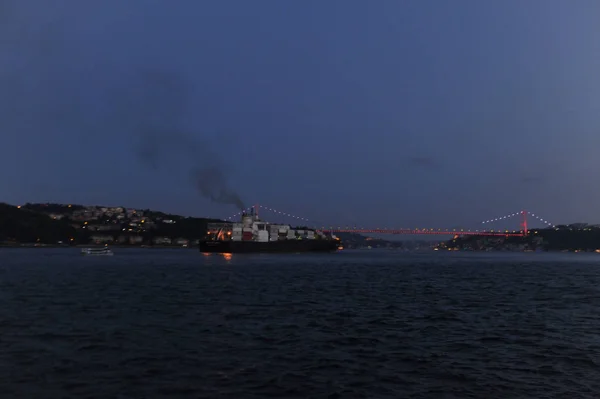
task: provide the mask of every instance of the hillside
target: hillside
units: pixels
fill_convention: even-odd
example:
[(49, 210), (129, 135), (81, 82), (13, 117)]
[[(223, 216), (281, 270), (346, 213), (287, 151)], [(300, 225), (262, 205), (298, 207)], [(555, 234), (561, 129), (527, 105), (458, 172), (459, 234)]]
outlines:
[(67, 242), (76, 235), (76, 229), (63, 220), (54, 220), (49, 215), (39, 212), (27, 209), (23, 209), (4, 203), (0, 203), (0, 241), (4, 241), (26, 243), (56, 243), (59, 241)]
[(56, 204), (26, 204), (22, 206), (14, 206), (0, 202), (0, 242), (5, 245), (24, 244), (68, 245), (114, 243), (125, 245), (139, 245), (168, 244), (176, 240), (178, 245), (186, 245), (202, 236), (207, 228), (207, 223), (219, 220), (211, 219), (186, 217), (147, 210), (129, 209), (118, 207), (91, 206)]
[[(215, 219), (188, 217), (150, 210), (119, 207), (87, 206), (71, 204), (33, 203), (17, 206), (1, 203), (0, 208), (0, 244), (7, 245), (29, 244), (50, 245), (77, 245), (100, 244), (139, 245), (165, 245), (188, 246), (193, 245), (207, 232), (207, 223), (224, 221)], [(346, 248), (399, 246), (402, 244), (350, 233), (338, 233)]]
[(389, 241), (365, 236), (360, 234), (354, 233), (334, 233), (339, 237), (343, 243), (345, 248), (361, 248), (369, 246), (373, 248), (402, 247), (403, 243), (399, 241)]
[(440, 249), (444, 249), (448, 248), (462, 250), (487, 251), (493, 250), (498, 251), (511, 251), (527, 250), (550, 251), (600, 251), (600, 228), (596, 226), (578, 225), (562, 225), (555, 228), (534, 229), (530, 230), (528, 236), (524, 237), (496, 237), (466, 236), (451, 240), (445, 243), (440, 244)]

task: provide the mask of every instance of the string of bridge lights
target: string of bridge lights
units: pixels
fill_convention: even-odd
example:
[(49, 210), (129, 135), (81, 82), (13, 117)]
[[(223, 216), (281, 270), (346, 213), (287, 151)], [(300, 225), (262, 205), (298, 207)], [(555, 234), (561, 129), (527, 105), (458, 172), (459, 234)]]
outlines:
[(296, 219), (308, 222), (309, 221), (308, 219), (297, 216), (284, 212), (268, 207), (260, 205), (259, 206), (258, 204), (259, 208), (266, 210), (282, 215)]
[[(495, 222), (504, 220), (523, 215), (523, 212), (550, 227), (556, 227), (554, 224), (531, 212), (527, 211), (519, 211), (513, 213), (481, 222), (481, 224), (489, 224)], [(287, 217), (305, 222), (309, 222), (309, 219), (301, 217), (266, 206), (258, 205), (258, 208), (264, 210)], [(418, 229), (420, 228), (413, 229), (407, 228), (409, 229), (397, 229), (400, 230), (427, 231), (467, 231), (469, 232), (473, 231), (477, 232), (480, 230), (462, 229), (437, 229), (433, 228), (429, 229), (428, 228)], [(248, 212), (254, 208), (254, 206), (250, 206), (232, 215), (225, 219), (230, 221), (238, 218), (244, 213)], [(352, 227), (345, 227), (345, 229), (363, 229), (364, 228)], [(378, 228), (374, 230), (387, 230), (383, 229)], [(339, 229), (344, 229), (341, 227), (336, 227)]]
[(495, 218), (494, 218), (481, 222), (482, 224), (486, 224), (502, 220), (511, 218), (517, 216), (522, 215), (524, 211), (521, 211), (507, 215)]
[(250, 207), (243, 209), (243, 210), (236, 213), (232, 215), (225, 219), (226, 220), (232, 220), (233, 218), (237, 218), (243, 214), (245, 212), (247, 212), (253, 208), (254, 207)]
[[(265, 210), (281, 215), (306, 222), (310, 222), (310, 220), (306, 218), (301, 217), (266, 206), (260, 205), (257, 206), (261, 209)], [(361, 227), (357, 227), (356, 225), (352, 226), (348, 225), (345, 227), (337, 226), (339, 227), (333, 227), (336, 225), (328, 225), (312, 222), (316, 225), (321, 225), (323, 229), (327, 229), (326, 225), (331, 229), (335, 229), (356, 230), (360, 229), (364, 230), (367, 228)], [(411, 229), (416, 231), (421, 230), (425, 231), (428, 230), (434, 231), (436, 229), (421, 229), (417, 228), (415, 229)], [(251, 207), (239, 213), (238, 212), (237, 216), (242, 215), (240, 214), (254, 207)], [(388, 229), (384, 228), (378, 228), (374, 230), (380, 230), (384, 231)], [(412, 230), (410, 229), (404, 229), (407, 230)], [(442, 229), (437, 229), (440, 231)]]
[[(289, 213), (277, 210), (276, 209), (261, 205), (258, 205), (259, 208), (265, 210), (278, 214), (298, 220), (301, 220), (306, 222), (310, 221), (308, 219), (290, 214)], [(239, 218), (242, 214), (251, 210), (255, 206), (251, 206), (225, 219), (227, 220), (231, 220), (235, 218)]]
[(481, 222), (483, 224), (488, 224), (494, 222), (512, 218), (512, 217), (519, 216), (523, 215), (523, 212), (524, 212), (528, 215), (531, 216), (545, 224), (552, 227), (557, 227), (552, 223), (535, 214), (528, 211), (526, 211), (519, 211), (514, 213), (510, 214), (504, 216), (491, 219)]
[[(436, 231), (440, 232), (444, 231), (463, 232), (471, 232), (471, 229), (453, 229), (419, 228), (405, 228), (393, 229), (382, 227), (384, 228), (379, 227), (374, 229), (369, 229), (364, 227), (352, 226), (348, 225), (344, 226), (326, 225), (321, 224), (321, 229), (326, 230), (346, 230), (350, 231), (359, 230), (368, 230), (374, 232), (379, 232), (377, 231), (385, 232), (389, 230), (424, 232), (428, 231), (432, 232)], [(306, 222), (310, 221), (309, 219), (301, 217), (266, 206), (260, 205), (259, 203), (258, 208), (264, 210)], [(255, 206), (251, 206), (227, 218), (226, 220), (231, 220), (234, 218), (239, 218), (242, 214), (242, 213), (250, 211)], [(472, 230), (476, 232), (480, 230)]]
[(530, 212), (527, 212), (527, 214), (535, 218), (545, 224), (551, 227), (557, 227), (552, 223)]
[[(280, 211), (276, 209), (269, 207), (261, 205), (257, 205), (259, 206), (259, 208), (278, 214), (306, 222), (310, 222), (310, 220), (309, 219), (290, 214), (286, 212)], [(359, 228), (355, 226), (354, 227), (350, 227), (346, 226), (347, 227), (337, 227), (338, 231), (340, 229), (352, 230), (363, 229), (365, 228)], [(324, 224), (320, 224), (322, 229), (327, 229)], [(332, 224), (331, 226), (330, 224), (330, 229), (335, 229)], [(313, 222), (313, 224), (318, 225), (318, 223)], [(381, 230), (386, 230), (384, 229), (378, 229)]]

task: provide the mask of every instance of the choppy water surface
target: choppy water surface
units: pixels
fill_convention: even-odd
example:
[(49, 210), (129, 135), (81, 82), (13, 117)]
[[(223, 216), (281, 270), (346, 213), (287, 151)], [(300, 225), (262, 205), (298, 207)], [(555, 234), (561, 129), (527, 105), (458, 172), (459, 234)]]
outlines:
[(421, 255), (371, 251), (321, 255), (205, 257), (193, 250), (115, 250), (115, 257), (82, 258), (76, 250), (0, 250), (0, 398), (262, 398), (266, 397), (381, 398), (421, 397), (444, 398), (534, 398), (539, 397), (600, 398), (600, 256), (580, 255), (517, 254), (513, 255), (441, 254)]

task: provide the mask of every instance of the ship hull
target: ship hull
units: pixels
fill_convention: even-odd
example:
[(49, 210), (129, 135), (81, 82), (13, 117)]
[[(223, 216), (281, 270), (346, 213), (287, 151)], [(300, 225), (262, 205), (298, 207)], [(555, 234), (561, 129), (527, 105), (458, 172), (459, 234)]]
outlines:
[(276, 241), (265, 242), (251, 241), (201, 241), (199, 245), (200, 252), (209, 253), (288, 253), (311, 252), (332, 252), (337, 250), (340, 245), (339, 241), (327, 240), (280, 240)]

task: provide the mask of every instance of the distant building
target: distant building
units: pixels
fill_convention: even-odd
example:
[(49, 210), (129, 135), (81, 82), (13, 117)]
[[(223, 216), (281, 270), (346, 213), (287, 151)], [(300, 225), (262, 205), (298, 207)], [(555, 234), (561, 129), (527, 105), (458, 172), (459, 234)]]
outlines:
[(153, 239), (153, 243), (157, 245), (170, 245), (172, 241), (170, 238), (166, 237), (156, 237)]
[(184, 238), (178, 238), (176, 239), (175, 239), (171, 242), (175, 245), (178, 245), (185, 246), (189, 245), (189, 240)]
[(74, 211), (72, 216), (73, 220), (85, 221), (89, 221), (98, 219), (99, 216), (96, 215), (96, 213), (88, 209), (84, 209), (86, 210), (80, 210)]
[(123, 244), (127, 243), (132, 245), (141, 244), (143, 240), (144, 239), (140, 236), (132, 236), (122, 235), (118, 237), (118, 242), (122, 244)]
[(130, 236), (129, 239), (129, 243), (133, 245), (140, 244), (142, 243), (143, 239), (143, 237), (139, 236)]
[(112, 236), (110, 235), (94, 235), (90, 237), (91, 241), (96, 243), (97, 244), (108, 243), (112, 243), (114, 240)]
[(120, 230), (120, 226), (112, 224), (106, 224), (98, 225), (100, 224), (91, 225), (91, 224), (86, 226), (89, 231), (107, 231)]

